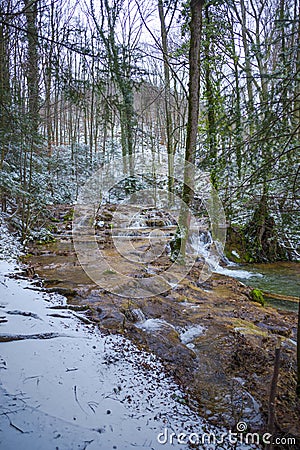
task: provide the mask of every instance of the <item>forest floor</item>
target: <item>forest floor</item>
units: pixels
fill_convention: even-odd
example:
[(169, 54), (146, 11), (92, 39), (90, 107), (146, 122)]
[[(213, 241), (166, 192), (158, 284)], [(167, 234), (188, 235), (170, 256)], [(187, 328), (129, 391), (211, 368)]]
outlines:
[[(276, 431), (279, 436), (300, 436), (300, 408), (295, 395), (296, 379), (296, 343), (297, 313), (279, 310), (253, 303), (249, 297), (250, 289), (236, 280), (220, 274), (213, 274), (205, 283), (199, 284), (199, 277), (204, 263), (198, 261), (184, 279), (170, 290), (147, 298), (133, 298), (116, 295), (92, 282), (81, 268), (72, 244), (71, 216), (65, 209), (57, 210), (52, 217), (58, 241), (44, 245), (32, 244), (27, 255), (24, 259), (29, 266), (26, 273), (34, 282), (48, 290), (67, 296), (69, 308), (73, 305), (84, 309), (84, 318), (103, 332), (127, 338), (143, 352), (150, 352), (158, 357), (167, 373), (186, 394), (180, 400), (213, 425), (235, 430), (237, 423), (245, 423), (249, 431), (265, 432), (268, 412), (268, 398), (273, 371), (275, 348), (279, 338), (281, 341), (281, 358), (276, 405)], [(109, 206), (100, 219), (101, 225), (98, 235), (102, 237), (100, 245), (107, 258), (118, 258), (111, 245), (107, 224), (111, 217)], [(166, 254), (160, 254), (151, 265), (153, 272), (166, 270), (170, 261)], [(145, 244), (142, 239), (136, 244), (142, 248)], [(152, 369), (143, 363), (143, 370)], [(129, 263), (128, 274), (132, 270)], [(56, 312), (60, 316), (59, 307)]]

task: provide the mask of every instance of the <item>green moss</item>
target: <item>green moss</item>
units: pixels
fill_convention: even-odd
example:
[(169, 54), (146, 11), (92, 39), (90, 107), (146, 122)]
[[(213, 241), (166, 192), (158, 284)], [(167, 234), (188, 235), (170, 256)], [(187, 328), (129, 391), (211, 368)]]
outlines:
[(265, 304), (265, 300), (262, 291), (258, 289), (252, 289), (251, 293), (250, 293), (252, 300), (262, 305), (263, 307)]
[(245, 335), (259, 336), (263, 336), (264, 337), (268, 336), (268, 332), (258, 327), (254, 324), (252, 322), (241, 319), (235, 318), (237, 319), (232, 319), (232, 325), (234, 326), (235, 330), (240, 332)]
[(48, 224), (46, 227), (47, 231), (48, 229), (50, 233), (57, 233), (58, 230), (57, 226), (52, 224)]
[(48, 244), (55, 242), (56, 242), (56, 240), (53, 236), (49, 236), (47, 237), (37, 241), (36, 243), (39, 245), (43, 245)]
[(72, 221), (74, 217), (74, 211), (75, 210), (71, 209), (63, 216), (63, 220), (66, 222), (67, 221)]
[(103, 275), (116, 274), (116, 272), (114, 270), (108, 269), (103, 272), (102, 273)]
[(20, 261), (28, 263), (27, 262), (27, 260), (35, 255), (31, 254), (33, 253), (27, 253), (26, 255), (22, 255), (19, 257)]
[(246, 263), (254, 263), (255, 261), (255, 260), (251, 254), (252, 253), (246, 252), (244, 256), (244, 259)]

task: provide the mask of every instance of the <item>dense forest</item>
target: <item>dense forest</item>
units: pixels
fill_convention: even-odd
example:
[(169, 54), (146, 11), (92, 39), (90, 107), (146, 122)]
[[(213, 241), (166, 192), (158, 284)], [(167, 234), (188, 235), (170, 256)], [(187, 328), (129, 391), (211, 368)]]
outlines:
[[(141, 2), (120, 0), (95, 2), (40, 0), (32, 1), (2, 0), (0, 7), (0, 82), (1, 208), (20, 231), (24, 240), (37, 235), (49, 236), (49, 231), (40, 228), (47, 204), (73, 203), (83, 182), (99, 165), (111, 161), (116, 155), (133, 156), (140, 152), (167, 152), (169, 163), (169, 189), (172, 190), (173, 159), (175, 154), (184, 154), (188, 120), (189, 30), (190, 11), (188, 4), (178, 1)], [(249, 262), (299, 258), (299, 193), (300, 41), (299, 2), (287, 0), (265, 2), (240, 0), (228, 2), (213, 1), (202, 4), (199, 69), (200, 85), (198, 131), (193, 160), (197, 168), (208, 173), (223, 203), (227, 218), (229, 242), (239, 239), (243, 242), (243, 259)]]
[[(166, 428), (190, 431), (199, 423), (203, 432), (240, 431), (240, 442), (229, 443), (222, 449), (297, 449), (300, 430), (300, 315), (299, 290), (300, 232), (300, 0), (14, 0), (0, 0), (0, 320), (1, 372), (0, 441), (8, 450), (32, 443), (37, 435), (39, 448), (121, 448), (152, 448), (166, 438)], [(257, 443), (243, 446), (246, 430)], [(199, 448), (200, 439), (184, 443), (186, 448)], [(263, 440), (265, 435), (281, 437), (276, 443)]]

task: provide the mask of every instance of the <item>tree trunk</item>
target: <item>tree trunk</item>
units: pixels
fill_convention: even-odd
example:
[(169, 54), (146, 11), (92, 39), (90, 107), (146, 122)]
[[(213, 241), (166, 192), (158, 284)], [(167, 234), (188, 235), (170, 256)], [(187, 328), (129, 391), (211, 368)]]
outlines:
[[(1, 171), (6, 152), (5, 150), (6, 146), (5, 143), (6, 141), (5, 136), (8, 131), (10, 127), (9, 111), (11, 103), (10, 82), (9, 64), (8, 55), (8, 33), (6, 29), (4, 24), (0, 22), (0, 144), (1, 148), (0, 167)], [(4, 14), (4, 9), (0, 3), (0, 15)]]
[(300, 399), (300, 302), (299, 300), (298, 309), (298, 319), (297, 338), (297, 382), (296, 393), (299, 399)]
[[(0, 161), (0, 172), (2, 169), (4, 160), (6, 156), (6, 147), (7, 149), (6, 140), (7, 142), (6, 134), (11, 127), (10, 124), (9, 114), (11, 102), (10, 85), (10, 80), (8, 54), (8, 34), (5, 29), (5, 26), (0, 22), (0, 146), (1, 150)], [(2, 212), (6, 212), (6, 194), (5, 190), (1, 189), (0, 198)], [(0, 4), (0, 14), (2, 14), (2, 7)]]
[(217, 154), (216, 143), (215, 106), (215, 102), (213, 88), (212, 74), (211, 67), (210, 44), (211, 37), (210, 34), (210, 24), (209, 7), (207, 4), (205, 8), (205, 13), (206, 33), (204, 46), (205, 60), (205, 91), (207, 103), (207, 120), (208, 124), (207, 129), (207, 133), (209, 152), (209, 158), (212, 165), (216, 163)]
[(193, 187), (194, 181), (194, 168), (196, 153), (196, 149), (198, 129), (200, 89), (200, 48), (202, 32), (202, 8), (205, 0), (191, 0), (190, 40), (189, 59), (189, 87), (187, 132), (185, 158), (184, 177), (184, 184), (182, 192), (182, 201), (180, 211), (178, 228), (172, 246), (172, 259), (179, 258), (179, 261), (184, 261), (186, 254), (186, 246), (189, 228), (190, 214), (189, 208), (192, 202), (194, 195)]
[(242, 25), (242, 38), (245, 55), (245, 64), (246, 82), (247, 86), (248, 98), (249, 111), (252, 116), (254, 107), (254, 99), (252, 81), (253, 80), (251, 66), (251, 59), (249, 45), (247, 38), (247, 31), (246, 14), (246, 10), (244, 0), (241, 0), (240, 3), (241, 7), (242, 19), (241, 27)]
[(52, 0), (50, 4), (49, 30), (51, 34), (51, 42), (49, 43), (48, 52), (46, 59), (45, 78), (45, 99), (46, 121), (47, 144), (48, 152), (48, 156), (52, 156), (53, 132), (53, 127), (52, 106), (51, 101), (52, 79), (53, 60), (54, 50), (55, 30), (54, 1)]
[(297, 50), (296, 55), (296, 64), (295, 71), (297, 79), (294, 99), (295, 122), (295, 126), (297, 130), (297, 136), (299, 140), (300, 138), (300, 125), (299, 127), (300, 119), (300, 83), (299, 79), (300, 69), (300, 2), (299, 0), (298, 9), (298, 17), (296, 10), (294, 16), (296, 22), (296, 16), (297, 18), (297, 31), (296, 46)]
[(30, 124), (30, 132), (36, 142), (39, 126), (39, 80), (38, 57), (38, 32), (37, 28), (38, 6), (38, 1), (24, 0), (27, 31), (28, 53), (27, 79), (28, 95), (28, 105)]
[(174, 184), (174, 155), (173, 134), (173, 130), (170, 95), (170, 73), (168, 53), (167, 32), (164, 13), (163, 2), (162, 0), (158, 0), (158, 8), (160, 21), (161, 33), (162, 46), (164, 66), (164, 80), (165, 84), (164, 99), (165, 104), (166, 124), (167, 143), (168, 165), (168, 187), (169, 199), (172, 205), (173, 201), (173, 196), (172, 196)]

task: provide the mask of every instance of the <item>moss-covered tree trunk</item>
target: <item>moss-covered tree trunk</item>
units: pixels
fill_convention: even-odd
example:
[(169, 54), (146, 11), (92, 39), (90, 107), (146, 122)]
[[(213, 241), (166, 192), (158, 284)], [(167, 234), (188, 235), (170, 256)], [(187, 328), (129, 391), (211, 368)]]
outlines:
[(246, 250), (251, 262), (266, 262), (289, 259), (289, 255), (286, 249), (280, 244), (275, 221), (270, 212), (267, 195), (263, 194), (256, 209), (255, 210), (251, 219), (245, 228), (245, 240)]
[(213, 185), (217, 188), (217, 171), (216, 167), (217, 159), (217, 150), (216, 127), (215, 99), (212, 72), (211, 42), (210, 17), (209, 5), (205, 5), (205, 18), (206, 30), (204, 44), (204, 59), (205, 81), (205, 93), (207, 105), (207, 138), (209, 154), (209, 163), (211, 167), (211, 180)]

